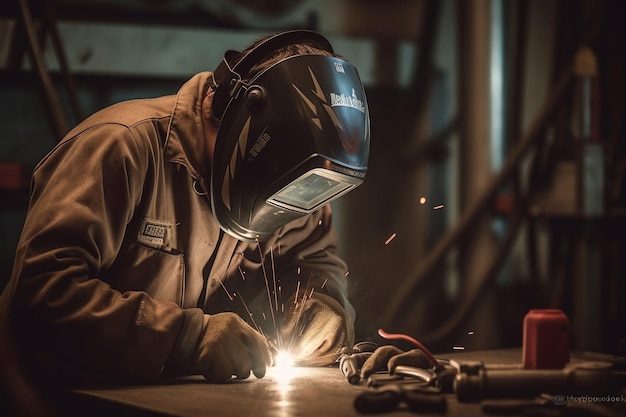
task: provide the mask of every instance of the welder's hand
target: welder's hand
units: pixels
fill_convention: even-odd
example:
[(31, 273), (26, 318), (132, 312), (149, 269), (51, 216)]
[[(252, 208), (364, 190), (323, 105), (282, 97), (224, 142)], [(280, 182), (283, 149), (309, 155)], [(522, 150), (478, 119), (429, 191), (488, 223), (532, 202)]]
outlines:
[(251, 327), (240, 317), (236, 313), (227, 312), (211, 315), (205, 314), (203, 320), (203, 331), (193, 356), (192, 362), (197, 371), (211, 382), (223, 382), (229, 380), (234, 374), (239, 380), (249, 377), (251, 370), (257, 378), (261, 378), (265, 375), (266, 367), (271, 365), (271, 355), (265, 338), (258, 332)]
[(313, 294), (309, 299), (294, 302), (293, 298), (288, 302), (283, 324), (280, 331), (281, 343), (289, 349), (296, 364), (302, 366), (324, 366), (334, 363), (337, 359), (341, 350), (348, 342), (348, 321), (343, 308), (334, 298), (321, 294)]
[(417, 367), (427, 369), (432, 368), (432, 363), (424, 353), (418, 349), (413, 349), (407, 352), (391, 345), (386, 345), (378, 348), (373, 353), (364, 363), (361, 368), (361, 378), (365, 379), (375, 372), (387, 370), (390, 374), (394, 373), (396, 367), (401, 365)]

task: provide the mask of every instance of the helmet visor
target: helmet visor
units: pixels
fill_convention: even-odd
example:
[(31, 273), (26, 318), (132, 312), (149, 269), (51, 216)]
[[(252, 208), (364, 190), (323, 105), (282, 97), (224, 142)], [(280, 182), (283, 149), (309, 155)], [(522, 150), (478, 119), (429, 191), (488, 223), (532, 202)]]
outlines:
[(306, 214), (314, 211), (323, 205), (337, 198), (346, 193), (355, 187), (361, 184), (362, 180), (322, 168), (317, 168), (309, 171), (299, 177), (268, 198), (267, 203), (294, 211)]

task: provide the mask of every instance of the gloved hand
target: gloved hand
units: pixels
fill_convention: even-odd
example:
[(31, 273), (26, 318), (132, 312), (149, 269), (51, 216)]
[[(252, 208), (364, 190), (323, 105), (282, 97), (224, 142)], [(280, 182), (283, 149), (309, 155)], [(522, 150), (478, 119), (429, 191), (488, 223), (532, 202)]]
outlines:
[(251, 370), (257, 378), (261, 378), (265, 375), (266, 367), (271, 365), (271, 357), (268, 345), (264, 337), (250, 326), (240, 317), (236, 313), (226, 312), (212, 315), (204, 314), (203, 319), (203, 330), (192, 358), (192, 367), (209, 381), (214, 382), (223, 382), (229, 380), (234, 375), (239, 379), (249, 378)]
[(378, 348), (373, 353), (364, 363), (361, 368), (360, 374), (362, 379), (366, 379), (372, 374), (379, 371), (387, 370), (390, 374), (394, 373), (396, 367), (400, 365), (417, 367), (427, 369), (431, 368), (433, 365), (430, 360), (420, 349), (413, 349), (407, 352), (391, 345), (386, 345)]
[(298, 299), (296, 304), (293, 297), (287, 305), (283, 323), (280, 330), (280, 344), (290, 350), (296, 365), (305, 366), (324, 366), (334, 363), (338, 358), (341, 348), (352, 344), (352, 324), (348, 322), (344, 309), (336, 300), (327, 295), (314, 293), (311, 297), (303, 301)]

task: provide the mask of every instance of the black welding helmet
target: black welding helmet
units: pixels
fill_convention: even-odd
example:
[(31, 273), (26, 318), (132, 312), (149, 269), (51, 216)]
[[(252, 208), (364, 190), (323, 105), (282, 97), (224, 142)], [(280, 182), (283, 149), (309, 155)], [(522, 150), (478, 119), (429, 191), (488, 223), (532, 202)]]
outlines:
[(312, 212), (361, 184), (367, 171), (370, 135), (369, 115), (365, 92), (355, 67), (343, 59), (321, 55), (296, 55), (280, 60), (247, 80), (242, 80), (253, 66), (281, 47), (294, 43), (310, 42), (332, 53), (332, 48), (326, 39), (315, 32), (298, 30), (279, 34), (269, 38), (246, 54), (239, 62), (231, 67), (227, 54), (215, 73), (217, 87), (213, 99), (213, 112), (220, 121), (213, 158), (210, 196), (213, 212), (222, 229), (241, 240), (262, 240), (290, 221)]

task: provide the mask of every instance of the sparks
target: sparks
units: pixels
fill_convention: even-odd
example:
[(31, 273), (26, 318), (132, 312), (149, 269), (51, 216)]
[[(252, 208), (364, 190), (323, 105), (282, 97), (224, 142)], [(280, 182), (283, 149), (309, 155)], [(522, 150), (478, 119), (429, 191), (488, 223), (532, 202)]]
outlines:
[(217, 276), (216, 276), (213, 278), (219, 281), (219, 282), (226, 293), (230, 301), (232, 301), (234, 300), (230, 293), (225, 286), (221, 279)]
[(437, 205), (439, 206), (434, 206), (433, 209), (436, 210), (441, 209), (445, 206), (443, 205)]
[(297, 286), (294, 298), (294, 305), (297, 304), (299, 291), (300, 289), (300, 280), (297, 281)]
[(275, 304), (274, 305), (276, 309), (277, 312), (278, 310), (278, 303), (277, 284), (276, 273), (275, 269), (274, 254), (272, 249), (270, 247), (270, 255), (272, 270), (273, 286), (274, 292), (273, 290), (275, 300)]
[(422, 205), (426, 203), (426, 199), (425, 197), (421, 197), (419, 201)]
[(398, 235), (395, 233), (393, 233), (385, 242), (384, 244), (387, 245)]
[[(257, 238), (256, 241), (261, 261), (261, 267), (263, 274), (266, 290), (268, 301), (269, 308), (271, 313), (272, 321), (275, 329), (276, 327), (276, 321), (274, 311), (274, 306), (272, 305), (272, 301), (271, 292), (268, 280), (265, 262), (264, 261), (264, 255), (262, 250), (261, 245)], [(272, 260), (273, 263), (273, 257)]]
[(238, 296), (239, 294), (239, 299), (240, 299), (247, 313), (255, 328), (262, 334), (263, 334), (262, 330), (255, 321), (253, 315), (249, 309), (243, 298), (240, 293), (238, 289), (237, 291)]
[(453, 350), (465, 350), (465, 347), (463, 346), (453, 346)]

